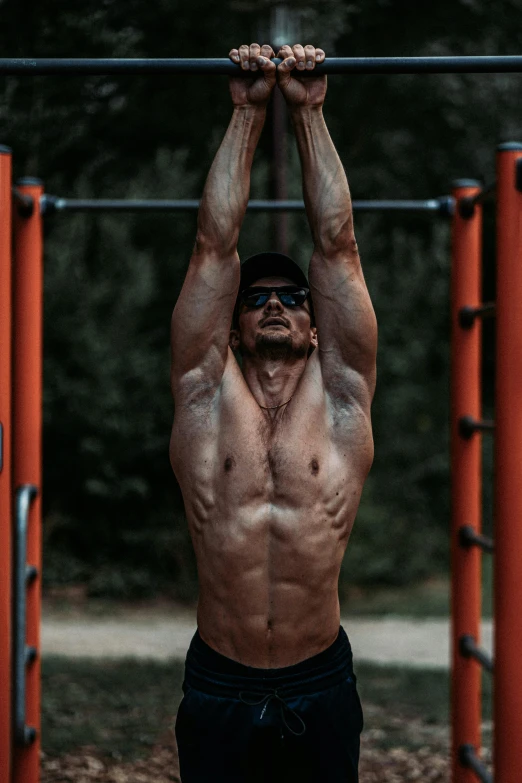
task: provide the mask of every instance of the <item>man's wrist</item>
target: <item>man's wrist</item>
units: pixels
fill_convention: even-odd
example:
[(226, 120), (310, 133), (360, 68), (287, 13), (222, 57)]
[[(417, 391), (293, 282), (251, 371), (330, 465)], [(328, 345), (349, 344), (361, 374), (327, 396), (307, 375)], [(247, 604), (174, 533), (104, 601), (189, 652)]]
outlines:
[(307, 105), (289, 106), (290, 115), (293, 122), (300, 122), (317, 117), (323, 117), (323, 108), (322, 104), (313, 106)]
[(234, 113), (243, 116), (250, 116), (253, 118), (265, 118), (267, 109), (267, 104), (245, 104), (243, 105), (234, 105)]

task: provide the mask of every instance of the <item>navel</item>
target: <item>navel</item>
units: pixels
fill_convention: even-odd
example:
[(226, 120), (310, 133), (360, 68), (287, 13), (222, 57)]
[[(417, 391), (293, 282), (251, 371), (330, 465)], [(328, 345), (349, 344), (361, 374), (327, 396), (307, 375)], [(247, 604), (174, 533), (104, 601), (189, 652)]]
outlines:
[(235, 461), (233, 457), (231, 456), (227, 456), (224, 462), (224, 468), (225, 472), (230, 472), (235, 466)]
[(312, 475), (317, 475), (319, 472), (319, 464), (317, 459), (313, 458), (310, 463), (309, 466)]

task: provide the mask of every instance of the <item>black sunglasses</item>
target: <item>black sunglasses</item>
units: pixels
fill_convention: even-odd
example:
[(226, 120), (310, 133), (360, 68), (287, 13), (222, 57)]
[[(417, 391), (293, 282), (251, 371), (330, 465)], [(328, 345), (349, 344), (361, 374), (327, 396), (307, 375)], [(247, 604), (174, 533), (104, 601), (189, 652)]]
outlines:
[(301, 287), (291, 286), (266, 287), (260, 286), (255, 286), (243, 290), (240, 294), (240, 298), (242, 303), (251, 308), (258, 308), (264, 306), (270, 297), (271, 293), (275, 292), (281, 303), (287, 307), (292, 307), (301, 306), (305, 301), (309, 293), (309, 289)]

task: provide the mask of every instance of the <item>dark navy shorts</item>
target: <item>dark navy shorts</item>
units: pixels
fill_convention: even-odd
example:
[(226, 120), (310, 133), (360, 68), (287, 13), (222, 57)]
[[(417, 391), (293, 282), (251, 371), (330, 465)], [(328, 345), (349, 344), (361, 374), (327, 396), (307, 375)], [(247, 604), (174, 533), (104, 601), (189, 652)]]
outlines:
[(203, 641), (197, 631), (192, 640), (187, 654), (183, 687), (184, 696), (178, 710), (176, 729), (182, 783), (357, 783), (360, 736), (363, 725), (363, 716), (353, 671), (351, 647), (342, 626), (336, 641), (324, 651), (295, 665), (276, 669), (261, 669), (240, 664), (216, 652)]

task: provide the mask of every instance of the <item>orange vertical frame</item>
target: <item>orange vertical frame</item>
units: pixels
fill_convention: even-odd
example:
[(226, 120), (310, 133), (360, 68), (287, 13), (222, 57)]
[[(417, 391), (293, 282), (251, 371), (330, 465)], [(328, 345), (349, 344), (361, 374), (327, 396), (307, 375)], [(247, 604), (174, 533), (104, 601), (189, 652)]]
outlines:
[(42, 219), (39, 203), (44, 188), (39, 180), (25, 179), (17, 183), (18, 189), (24, 194), (32, 197), (34, 206), (32, 214), (23, 216), (17, 209), (14, 214), (13, 317), (13, 484), (15, 490), (23, 484), (33, 484), (39, 491), (29, 510), (27, 544), (27, 564), (36, 567), (38, 576), (27, 585), (26, 624), (26, 645), (36, 649), (36, 658), (26, 666), (26, 691), (25, 708), (27, 725), (36, 730), (36, 739), (26, 746), (16, 745), (14, 754), (12, 783), (35, 783), (39, 780), (40, 748), (40, 647), (41, 579), (42, 562), (41, 553), (42, 411), (43, 255)]
[(0, 482), (0, 685), (0, 781), (9, 781), (11, 773), (11, 745), (12, 741), (11, 720), (11, 671), (12, 667), (11, 648), (12, 633), (11, 622), (12, 580), (11, 491), (11, 286), (11, 149), (0, 145), (0, 425), (1, 429)]
[(455, 208), (452, 230), (451, 311), (451, 521), (451, 569), (452, 579), (451, 602), (452, 636), (451, 718), (452, 732), (452, 783), (476, 783), (476, 778), (472, 770), (465, 768), (459, 763), (458, 752), (461, 745), (472, 745), (478, 750), (481, 744), (481, 669), (477, 661), (460, 653), (459, 647), (462, 636), (472, 636), (479, 644), (481, 608), (481, 552), (478, 546), (464, 547), (459, 544), (459, 531), (464, 526), (470, 526), (479, 534), (481, 529), (481, 436), (479, 431), (466, 438), (460, 431), (459, 422), (462, 417), (469, 416), (476, 420), (481, 420), (481, 318), (475, 318), (471, 327), (463, 328), (458, 315), (463, 307), (479, 307), (481, 303), (481, 256), (482, 208), (477, 204), (471, 214), (462, 216), (459, 205), (462, 199), (480, 193), (480, 184), (473, 180), (460, 180), (453, 185)]
[(494, 745), (495, 783), (520, 783), (522, 772), (522, 264), (522, 193), (517, 188), (517, 160), (522, 159), (522, 143), (507, 143), (499, 146), (497, 156), (497, 298), (495, 437), (495, 573), (494, 577), (495, 609)]

